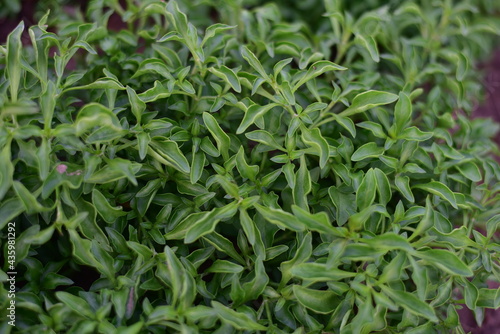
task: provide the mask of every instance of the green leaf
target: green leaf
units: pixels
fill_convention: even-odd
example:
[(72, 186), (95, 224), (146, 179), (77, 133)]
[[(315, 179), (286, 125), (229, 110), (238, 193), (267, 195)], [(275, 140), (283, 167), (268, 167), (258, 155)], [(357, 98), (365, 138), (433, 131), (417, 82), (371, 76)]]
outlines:
[(305, 262), (311, 257), (312, 253), (312, 234), (313, 233), (309, 232), (302, 238), (301, 243), (299, 239), (297, 242), (300, 242), (300, 246), (297, 249), (295, 253), (293, 258), (287, 261), (281, 262), (280, 267), (281, 272), (282, 276), (280, 284), (280, 287), (283, 288), (293, 276), (290, 270), (295, 266)]
[(82, 298), (63, 291), (59, 291), (55, 293), (56, 297), (70, 308), (74, 312), (78, 315), (82, 315), (87, 318), (91, 319), (95, 319), (95, 314), (91, 309), (88, 303)]
[(343, 116), (349, 116), (355, 114), (360, 113), (377, 106), (389, 104), (394, 102), (398, 99), (398, 95), (386, 92), (380, 91), (371, 90), (364, 92), (357, 95), (354, 98), (351, 105), (345, 110), (338, 115)]
[(244, 45), (239, 49), (242, 55), (242, 56), (250, 65), (252, 67), (259, 73), (261, 77), (267, 81), (270, 81), (270, 77), (268, 75), (260, 62), (253, 52)]
[(244, 116), (236, 132), (238, 134), (242, 133), (259, 118), (264, 116), (267, 112), (278, 105), (277, 103), (273, 103), (263, 106), (255, 104), (251, 105), (246, 111)]
[(427, 261), (442, 270), (453, 275), (471, 277), (469, 276), (473, 276), (473, 271), (453, 253), (446, 250), (434, 249), (419, 251), (414, 254), (414, 256), (421, 258)]
[[(500, 223), (500, 214), (497, 214), (489, 219), (486, 224), (487, 232), (487, 237), (491, 239), (497, 230)], [(0, 217), (2, 217), (1, 214)], [(0, 211), (1, 213), (1, 208)], [(0, 225), (1, 227), (1, 223)]]
[(244, 268), (241, 266), (232, 262), (224, 260), (217, 260), (204, 272), (209, 273), (230, 273), (228, 274), (234, 273), (238, 273), (242, 272)]
[[(375, 137), (384, 139), (388, 137), (387, 136), (384, 131), (383, 126), (378, 123), (367, 121), (365, 122), (361, 122), (356, 124), (356, 126), (367, 129), (368, 130), (372, 132), (372, 133)], [(344, 119), (349, 119), (350, 121), (350, 118), (346, 118)]]
[(355, 214), (350, 216), (348, 220), (349, 229), (352, 231), (358, 231), (362, 229), (366, 221), (375, 213), (379, 213), (387, 216), (387, 211), (385, 207), (381, 205), (372, 205)]
[(354, 194), (341, 192), (340, 190), (333, 186), (328, 189), (328, 193), (330, 198), (335, 206), (336, 210), (335, 218), (339, 226), (343, 226), (347, 221), (349, 217), (356, 213), (356, 202)]
[(318, 61), (312, 64), (309, 68), (306, 74), (296, 83), (294, 85), (292, 92), (294, 92), (300, 87), (307, 82), (324, 73), (329, 71), (342, 70), (340, 71), (347, 70), (347, 68), (336, 64), (330, 61), (322, 60), (323, 61)]
[(214, 67), (209, 68), (209, 71), (218, 77), (222, 79), (232, 87), (236, 92), (240, 93), (241, 91), (241, 87), (239, 79), (233, 70), (223, 65), (218, 68), (218, 69)]
[(288, 229), (299, 232), (305, 230), (305, 225), (301, 222), (293, 215), (280, 209), (267, 208), (259, 204), (255, 204), (255, 207), (260, 214), (267, 220), (272, 223), (284, 229)]
[(22, 58), (22, 46), (21, 37), (24, 30), (24, 21), (21, 21), (13, 31), (8, 35), (7, 40), (7, 56), (6, 71), (9, 82), (9, 86), (11, 95), (11, 101), (15, 103), (18, 98), (19, 86), (21, 78), (22, 70), (20, 63)]
[(414, 251), (413, 247), (410, 245), (406, 238), (391, 232), (388, 232), (381, 235), (375, 236), (374, 238), (363, 240), (372, 247), (378, 249), (389, 251), (394, 250), (401, 250), (406, 251), (410, 253)]
[(4, 201), (0, 204), (0, 229), (2, 229), (10, 222), (24, 211), (24, 207), (23, 203), (19, 198), (15, 197), (16, 198), (11, 198)]
[(408, 95), (403, 92), (399, 92), (399, 99), (395, 106), (394, 117), (394, 123), (396, 135), (400, 134), (405, 129), (407, 124), (410, 120), (412, 115), (412, 106), (411, 101)]
[(458, 81), (463, 81), (465, 78), (467, 74), (469, 66), (469, 59), (465, 56), (463, 52), (458, 52), (457, 55), (458, 60), (457, 62), (456, 77)]
[(378, 157), (384, 153), (385, 152), (384, 148), (380, 147), (378, 147), (376, 143), (372, 142), (370, 142), (365, 144), (360, 147), (352, 154), (351, 159), (353, 161), (360, 161), (369, 158), (374, 158)]
[(87, 131), (96, 127), (108, 126), (115, 129), (120, 130), (122, 129), (121, 125), (116, 115), (109, 109), (100, 104), (96, 103), (89, 103), (82, 108), (78, 113), (74, 124), (76, 133), (77, 136), (81, 135)]
[(293, 294), (300, 304), (309, 309), (317, 313), (323, 314), (327, 314), (332, 313), (337, 307), (340, 303), (340, 298), (334, 292), (327, 290), (325, 291), (306, 288), (298, 285), (293, 285)]
[(180, 150), (176, 142), (158, 137), (156, 137), (151, 140), (150, 144), (150, 148), (148, 149), (148, 153), (152, 154), (152, 149), (160, 155), (164, 160), (162, 161), (180, 171), (186, 173), (190, 173), (190, 167), (188, 162), (186, 158)]
[(172, 80), (174, 79), (169, 69), (163, 60), (156, 58), (151, 58), (143, 61), (139, 66), (139, 67), (132, 77), (134, 79), (141, 76), (146, 75), (150, 75), (157, 74), (166, 79)]
[(138, 124), (142, 123), (141, 122), (142, 115), (146, 108), (146, 104), (142, 101), (134, 90), (128, 86), (126, 88), (130, 103), (132, 112), (136, 118)]
[(412, 294), (404, 291), (395, 290), (384, 285), (380, 285), (383, 292), (394, 301), (397, 305), (401, 306), (408, 311), (418, 316), (421, 316), (432, 321), (437, 323), (438, 319), (432, 307), (428, 304), (422, 301)]
[(459, 164), (455, 166), (461, 174), (470, 180), (474, 182), (480, 182), (482, 179), (481, 173), (479, 169), (475, 163), (471, 162), (464, 162), (466, 163)]
[(259, 171), (259, 167), (257, 166), (251, 166), (246, 163), (244, 151), (243, 146), (241, 146), (236, 156), (236, 166), (240, 174), (243, 178), (246, 178), (254, 182)]
[(379, 53), (376, 41), (375, 40), (372, 36), (365, 36), (361, 34), (357, 33), (359, 34), (356, 34), (356, 40), (357, 38), (359, 44), (366, 48), (370, 55), (373, 60), (374, 61), (378, 63), (380, 60)]
[(356, 202), (358, 210), (362, 210), (370, 206), (374, 202), (377, 190), (377, 181), (375, 173), (373, 169), (369, 169), (363, 178), (359, 187), (356, 192)]
[(396, 176), (395, 183), (395, 185), (398, 190), (406, 199), (412, 203), (414, 203), (415, 199), (410, 186), (410, 178), (407, 176)]
[(304, 280), (315, 282), (328, 281), (332, 281), (336, 282), (346, 278), (354, 277), (358, 274), (354, 272), (350, 272), (334, 268), (328, 268), (325, 264), (315, 263), (303, 263), (292, 267), (291, 272), (294, 276)]
[(121, 207), (112, 207), (108, 202), (105, 196), (97, 189), (92, 189), (92, 201), (97, 211), (103, 218), (107, 223), (115, 223), (116, 219), (127, 214), (127, 213), (121, 210)]
[(307, 211), (300, 207), (296, 205), (292, 205), (292, 210), (296, 218), (307, 227), (307, 229), (321, 233), (339, 236), (343, 236), (343, 234), (333, 227), (326, 212), (319, 212), (315, 214), (311, 214)]
[(66, 92), (74, 90), (79, 90), (100, 89), (105, 89), (124, 90), (126, 89), (122, 84), (114, 79), (106, 77), (105, 77), (98, 79), (94, 82), (83, 86), (76, 86), (67, 88), (62, 92)]
[(203, 219), (198, 220), (195, 224), (188, 228), (185, 238), (185, 243), (189, 244), (195, 241), (201, 237), (214, 231), (217, 224), (220, 220), (231, 218), (237, 211), (238, 206), (237, 202), (233, 202), (223, 207), (214, 209), (210, 214), (204, 216)]
[(261, 143), (275, 149), (280, 150), (286, 152), (286, 151), (283, 147), (278, 144), (276, 140), (269, 132), (262, 130), (257, 130), (245, 134), (246, 137), (251, 140), (254, 141)]
[(300, 157), (300, 165), (299, 169), (295, 175), (293, 191), (293, 198), (295, 203), (300, 207), (308, 211), (308, 203), (307, 196), (311, 191), (311, 179), (309, 169), (308, 171), (307, 166), (304, 155)]
[(225, 24), (217, 23), (206, 28), (204, 37), (202, 41), (201, 46), (202, 46), (208, 41), (212, 38), (218, 35), (219, 35), (220, 32), (236, 28), (236, 26), (230, 26)]
[(281, 60), (275, 64), (275, 65), (273, 68), (273, 72), (275, 80), (277, 80), (278, 77), (281, 72), (282, 72), (283, 68), (293, 61), (293, 58), (288, 58)]
[(203, 114), (203, 120), (207, 128), (214, 138), (217, 144), (219, 150), (222, 154), (223, 158), (227, 160), (229, 157), (230, 138), (221, 128), (214, 117), (205, 111)]
[(381, 170), (377, 168), (374, 169), (375, 175), (375, 177), (377, 181), (377, 191), (379, 195), (379, 200), (381, 204), (385, 205), (390, 201), (392, 197), (392, 193), (391, 186), (386, 174)]
[(244, 313), (239, 313), (229, 308), (218, 302), (213, 300), (211, 303), (212, 306), (215, 310), (220, 320), (224, 323), (226, 323), (240, 330), (245, 330), (266, 331), (268, 327), (261, 325), (252, 319)]
[(310, 130), (303, 126), (302, 131), (302, 139), (304, 143), (314, 148), (317, 152), (317, 154), (320, 158), (319, 164), (320, 168), (324, 168), (329, 158), (329, 146), (326, 140), (321, 134), (320, 130), (317, 128)]
[(182, 34), (184, 34), (188, 32), (188, 23), (186, 15), (179, 10), (178, 6), (176, 1), (169, 1), (166, 7), (167, 11), (167, 12), (172, 20), (175, 27), (176, 31)]
[(202, 152), (198, 152), (193, 154), (191, 166), (190, 177), (190, 182), (193, 184), (197, 183), (201, 177), (203, 172), (206, 159), (205, 158), (205, 154)]
[(415, 185), (413, 188), (421, 189), (438, 196), (445, 200), (451, 204), (453, 208), (457, 209), (458, 207), (457, 206), (456, 199), (453, 192), (445, 185), (443, 183), (435, 181), (433, 181), (428, 183), (424, 184)]
[(424, 141), (429, 139), (432, 138), (433, 134), (432, 132), (424, 132), (419, 129), (418, 128), (413, 126), (413, 127), (406, 128), (406, 129), (402, 131), (398, 137), (398, 139), (403, 139), (411, 141)]

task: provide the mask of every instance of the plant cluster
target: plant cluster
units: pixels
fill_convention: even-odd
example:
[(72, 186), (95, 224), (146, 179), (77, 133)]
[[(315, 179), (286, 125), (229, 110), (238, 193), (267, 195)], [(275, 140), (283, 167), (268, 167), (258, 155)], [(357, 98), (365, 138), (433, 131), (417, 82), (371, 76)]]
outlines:
[[(38, 25), (27, 28), (21, 22), (0, 48), (0, 232), (3, 255), (7, 255), (6, 225), (16, 221), (17, 315), (15, 330), (5, 322), (8, 284), (1, 287), (1, 332), (52, 333), (344, 333), (464, 333), (456, 311), (466, 305), (481, 323), (485, 308), (500, 308), (500, 289), (488, 289), (487, 280), (499, 281), (500, 167), (492, 156), (500, 151), (490, 139), (499, 127), (488, 120), (469, 118), (482, 93), (481, 78), (473, 67), (483, 55), (488, 54), (500, 30), (494, 1), (331, 1), (271, 2), (254, 0), (142, 1), (90, 0), (85, 13), (42, 16)], [(118, 30), (108, 22), (118, 16), (124, 24)], [(7, 281), (7, 264), (0, 273), (0, 281)]]

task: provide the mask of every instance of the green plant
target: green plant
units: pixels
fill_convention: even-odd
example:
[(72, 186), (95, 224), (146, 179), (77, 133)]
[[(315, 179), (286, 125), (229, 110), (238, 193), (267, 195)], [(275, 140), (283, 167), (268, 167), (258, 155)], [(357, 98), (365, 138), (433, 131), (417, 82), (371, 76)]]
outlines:
[[(18, 280), (16, 329), (32, 333), (161, 333), (168, 332), (198, 333), (266, 332), (273, 333), (404, 333), (463, 333), (456, 310), (466, 304), (481, 322), (484, 308), (500, 307), (500, 290), (487, 288), (486, 280), (500, 281), (498, 243), (500, 167), (491, 156), (499, 151), (490, 138), (498, 128), (489, 121), (467, 117), (481, 93), (478, 77), (469, 69), (493, 44), (485, 33), (498, 34), (500, 27), (485, 10), (487, 2), (474, 6), (472, 1), (445, 1), (435, 6), (427, 1), (381, 4), (370, 1), (371, 10), (331, 1), (309, 1), (286, 10), (279, 3), (207, 0), (196, 2), (127, 1), (125, 8), (117, 1), (91, 1), (84, 16), (68, 21), (45, 15), (37, 26), (29, 27), (30, 45), (21, 46), (22, 22), (9, 36), (6, 46), (0, 48), (0, 161), (0, 225), (5, 255), (7, 251), (5, 225), (15, 220)], [(107, 23), (113, 13), (120, 15), (128, 28), (113, 30)], [(299, 6), (324, 9), (324, 16), (306, 17)], [(8, 307), (7, 288), (2, 287), (2, 312)], [(6, 282), (7, 262), (0, 276)], [(3, 322), (2, 331), (13, 329)], [(48, 32), (47, 23), (57, 32)]]

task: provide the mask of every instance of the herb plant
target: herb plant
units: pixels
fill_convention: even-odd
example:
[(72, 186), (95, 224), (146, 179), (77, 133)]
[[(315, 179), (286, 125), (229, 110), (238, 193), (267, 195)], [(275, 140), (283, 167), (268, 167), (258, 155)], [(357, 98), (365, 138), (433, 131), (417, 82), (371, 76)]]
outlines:
[[(500, 222), (500, 166), (492, 157), (500, 151), (490, 139), (499, 128), (489, 120), (471, 119), (470, 112), (481, 96), (481, 78), (473, 67), (490, 50), (500, 30), (493, 1), (365, 1), (307, 1), (290, 4), (286, 1), (144, 1), (90, 1), (85, 13), (60, 16), (46, 13), (37, 25), (28, 28), (21, 22), (0, 49), (0, 220), (2, 251), (7, 259), (6, 225), (16, 221), (17, 316), (15, 329), (2, 319), (1, 332), (52, 333), (374, 333), (463, 333), (456, 310), (467, 306), (481, 323), (485, 308), (500, 307), (500, 290), (488, 288), (487, 280), (500, 281), (498, 226)], [(8, 308), (7, 284), (0, 288), (2, 312)], [(114, 30), (108, 20), (118, 15), (124, 27)], [(7, 262), (0, 277), (6, 283)]]

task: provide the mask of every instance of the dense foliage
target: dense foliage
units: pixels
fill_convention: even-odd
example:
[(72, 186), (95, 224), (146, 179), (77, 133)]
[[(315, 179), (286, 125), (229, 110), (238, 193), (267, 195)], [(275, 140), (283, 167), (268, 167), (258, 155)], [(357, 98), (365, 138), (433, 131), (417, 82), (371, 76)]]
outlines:
[[(174, 1), (100, 1), (90, 1), (84, 12), (66, 12), (56, 6), (29, 29), (20, 23), (0, 50), (0, 232), (3, 256), (7, 259), (6, 224), (16, 222), (17, 315), (15, 328), (6, 324), (8, 263), (0, 270), (2, 333), (238, 333), (242, 332), (297, 333), (463, 333), (456, 310), (466, 305), (481, 323), (485, 309), (500, 307), (500, 290), (487, 288), (487, 280), (500, 281), (498, 225), (500, 221), (500, 166), (492, 156), (500, 151), (490, 139), (499, 127), (488, 120), (470, 119), (470, 112), (482, 97), (481, 76), (474, 68), (479, 58), (488, 54), (500, 29), (493, 1), (323, 1), (277, 2), (232, 0)], [(118, 30), (108, 21), (123, 22)]]

